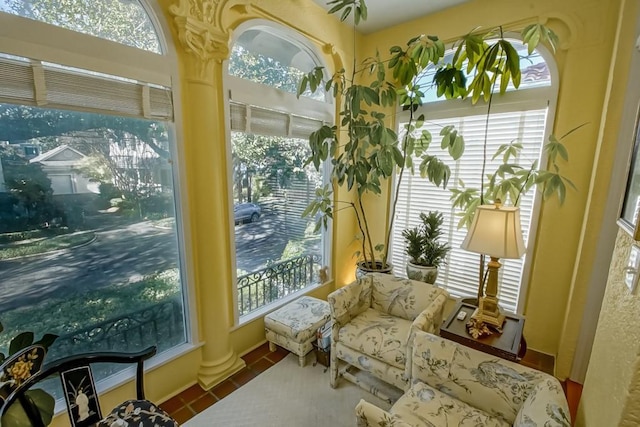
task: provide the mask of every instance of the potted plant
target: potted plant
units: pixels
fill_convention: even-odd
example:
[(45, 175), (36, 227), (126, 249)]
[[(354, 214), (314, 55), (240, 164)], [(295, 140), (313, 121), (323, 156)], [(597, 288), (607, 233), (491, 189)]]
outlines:
[[(373, 230), (380, 228), (380, 224), (372, 224), (363, 200), (380, 195), (388, 179), (397, 174), (396, 191), (392, 192), (391, 211), (394, 213), (404, 170), (416, 171), (437, 186), (446, 188), (451, 172), (446, 162), (427, 151), (434, 137), (422, 127), (426, 119), (422, 114), (415, 114), (423, 101), (424, 92), (433, 87), (439, 95), (448, 98), (471, 98), (473, 104), (480, 100), (489, 101), (496, 88), (498, 93), (504, 93), (511, 83), (517, 88), (520, 82), (520, 58), (516, 50), (498, 29), (471, 32), (455, 43), (456, 51), (451, 61), (444, 61), (445, 45), (437, 36), (420, 35), (409, 40), (405, 47), (393, 46), (385, 58), (378, 53), (358, 64), (354, 56), (351, 73), (342, 69), (327, 78), (322, 67), (316, 67), (302, 78), (298, 90), (298, 97), (308, 89), (312, 92), (323, 89), (331, 93), (342, 107), (339, 125), (325, 125), (310, 135), (311, 156), (306, 160), (320, 170), (322, 162), (331, 159), (330, 184), (318, 190), (302, 216), (317, 217), (316, 227), (326, 226), (336, 211), (348, 209), (354, 213), (359, 232), (360, 249), (355, 253), (360, 259), (359, 266), (372, 271), (390, 270), (388, 254), (395, 215), (384, 226), (384, 235), (374, 240)], [(330, 13), (340, 13), (343, 21), (353, 12), (355, 25), (368, 16), (365, 0), (332, 0)], [(543, 41), (554, 47), (557, 38), (547, 27), (533, 23), (522, 30), (522, 39), (531, 52)], [(464, 154), (464, 137), (451, 125), (440, 131), (440, 145), (454, 161)], [(545, 193), (554, 194), (564, 183), (555, 170), (544, 170), (526, 183), (547, 186)], [(389, 124), (391, 117), (385, 111), (395, 112), (398, 108), (409, 112), (409, 118), (399, 135)], [(420, 83), (421, 73), (430, 66), (436, 69), (434, 82)], [(339, 187), (345, 188), (349, 197), (334, 198), (334, 191)], [(458, 204), (471, 200), (466, 193), (456, 199)], [(466, 75), (474, 77), (468, 81)]]
[(435, 211), (430, 211), (426, 214), (420, 213), (421, 224), (415, 227), (403, 230), (402, 234), (407, 244), (405, 250), (409, 260), (406, 266), (407, 277), (414, 280), (423, 281), (427, 283), (434, 284), (436, 280), (439, 266), (443, 263), (451, 247), (445, 242), (440, 242), (440, 238), (442, 234), (442, 226), (444, 219), (442, 213)]

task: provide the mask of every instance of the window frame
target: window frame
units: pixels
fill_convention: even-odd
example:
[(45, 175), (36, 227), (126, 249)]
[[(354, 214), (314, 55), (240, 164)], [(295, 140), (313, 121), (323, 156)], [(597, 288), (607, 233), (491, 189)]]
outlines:
[[(547, 141), (554, 128), (556, 109), (559, 91), (559, 72), (553, 53), (545, 46), (541, 44), (536, 49), (548, 66), (550, 77), (550, 85), (510, 91), (492, 98), (491, 114), (510, 111), (547, 108), (546, 123), (543, 136), (543, 144)], [(523, 257), (525, 257), (516, 308), (516, 313), (522, 314), (525, 306), (531, 274), (536, 244), (539, 217), (541, 212), (542, 198), (541, 192), (534, 190), (530, 190), (535, 192), (533, 203), (527, 246)], [(434, 102), (425, 102), (414, 114), (424, 114), (427, 120), (469, 116), (482, 114), (482, 107), (486, 112), (486, 104), (482, 99), (474, 106), (469, 99), (458, 99), (446, 100), (442, 99)], [(401, 132), (400, 125), (408, 121), (409, 113), (398, 108), (396, 114), (396, 131)], [(521, 41), (519, 34), (509, 32), (504, 34), (504, 38)], [(397, 175), (394, 176), (391, 197), (395, 198)], [(540, 169), (546, 166), (547, 158), (542, 156), (540, 160)], [(389, 216), (394, 215), (393, 204), (389, 203)], [(393, 244), (389, 254), (390, 260), (393, 256)], [(454, 47), (448, 46), (447, 53)], [(434, 134), (434, 144), (438, 138)], [(403, 269), (400, 274), (405, 274)]]
[[(0, 11), (0, 27), (4, 28), (0, 39), (0, 53), (29, 58), (75, 68), (139, 81), (170, 88), (173, 101), (173, 119), (167, 122), (170, 155), (173, 161), (173, 180), (177, 245), (185, 326), (185, 342), (153, 357), (145, 367), (147, 373), (201, 346), (198, 340), (198, 322), (196, 316), (195, 286), (190, 226), (186, 186), (186, 172), (183, 140), (177, 136), (183, 134), (182, 130), (178, 58), (172, 38), (165, 36), (172, 33), (159, 4), (145, 0), (139, 0), (156, 31), (162, 54), (158, 54), (16, 15)], [(129, 381), (135, 373), (132, 369), (127, 369), (97, 382), (99, 393), (109, 391)], [(56, 415), (65, 408), (61, 401), (56, 407)], [(73, 107), (72, 111), (91, 111)]]
[[(332, 98), (326, 94), (324, 102), (305, 97), (298, 98), (296, 95), (276, 88), (229, 75), (229, 58), (223, 62), (223, 83), (225, 90), (225, 113), (227, 149), (227, 179), (230, 186), (233, 182), (231, 135), (231, 103), (236, 102), (251, 106), (279, 111), (302, 117), (312, 118), (332, 125), (335, 120), (335, 108)], [(324, 283), (306, 287), (287, 296), (257, 309), (243, 316), (239, 316), (237, 282), (237, 270), (235, 232), (235, 223), (230, 219), (229, 224), (230, 248), (234, 266), (232, 270), (232, 285), (234, 330), (259, 318), (305, 293), (324, 285)], [(253, 19), (240, 24), (234, 31), (230, 46), (233, 47), (243, 32), (252, 29), (261, 28), (287, 40), (306, 52), (317, 64), (327, 70), (331, 71), (322, 55), (318, 54), (313, 42), (294, 30), (264, 19)], [(333, 275), (332, 241), (333, 237), (333, 225), (330, 220), (327, 230), (321, 229), (321, 253), (325, 264), (329, 269), (329, 281)], [(233, 189), (229, 187), (228, 197), (229, 205), (229, 218), (233, 219)], [(328, 162), (324, 162), (322, 169), (323, 182), (328, 182), (329, 168)]]

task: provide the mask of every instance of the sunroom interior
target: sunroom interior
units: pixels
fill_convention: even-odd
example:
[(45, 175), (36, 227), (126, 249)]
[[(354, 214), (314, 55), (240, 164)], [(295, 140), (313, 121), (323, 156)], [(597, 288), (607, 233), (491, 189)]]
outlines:
[[(159, 320), (139, 331), (160, 348), (145, 372), (148, 398), (161, 403), (196, 384), (208, 390), (245, 368), (242, 356), (265, 344), (264, 315), (303, 294), (321, 299), (354, 280), (357, 222), (348, 211), (338, 211), (327, 229), (317, 230), (301, 217), (311, 191), (326, 183), (326, 173), (305, 169), (306, 137), (319, 124), (337, 122), (340, 110), (326, 95), (296, 97), (298, 74), (320, 65), (333, 72), (426, 32), (450, 43), (475, 28), (501, 26), (512, 32), (536, 21), (550, 26), (561, 39), (556, 52), (540, 47), (540, 64), (547, 64), (543, 76), (495, 110), (495, 128), (518, 128), (515, 137), (533, 141), (531, 156), (539, 156), (540, 141), (551, 133), (561, 135), (585, 123), (567, 142), (571, 159), (562, 168), (575, 186), (563, 204), (532, 195), (523, 205), (527, 252), (521, 263), (505, 264), (503, 308), (526, 316), (524, 331), (529, 349), (554, 358), (556, 378), (584, 385), (575, 426), (633, 425), (639, 403), (640, 299), (625, 284), (625, 269), (634, 243), (633, 228), (620, 219), (634, 147), (640, 86), (631, 76), (640, 70), (640, 55), (637, 46), (640, 6), (632, 1), (513, 1), (503, 0), (455, 2), (442, 10), (376, 29), (355, 30), (312, 0), (287, 1), (113, 0), (102, 2), (65, 2), (0, 0), (0, 205), (11, 197), (20, 167), (48, 178), (51, 192), (43, 203), (62, 203), (64, 213), (46, 219), (48, 230), (65, 222), (82, 244), (51, 257), (21, 254), (1, 258), (3, 346), (19, 331), (56, 332), (61, 353), (81, 337), (106, 335), (125, 317), (130, 324), (150, 316)], [(453, 251), (441, 283), (455, 298), (473, 295), (477, 259), (458, 249), (464, 235), (453, 216), (447, 220)], [(438, 193), (421, 199), (410, 194), (431, 192), (417, 179), (405, 182), (396, 212), (391, 205), (392, 182), (385, 183), (383, 195), (366, 200), (384, 225), (394, 213), (428, 210)], [(436, 129), (454, 118), (473, 131), (487, 114), (481, 106), (453, 106), (434, 100), (425, 104)], [(131, 371), (104, 371), (99, 385), (105, 408), (114, 406), (132, 394)], [(307, 278), (284, 292), (256, 287), (265, 271), (292, 271)], [(400, 231), (413, 220), (398, 214), (401, 222), (393, 231), (393, 263), (404, 264)], [(257, 216), (238, 217), (238, 206), (255, 202)], [(2, 233), (27, 230), (3, 215)], [(20, 218), (42, 225), (37, 212), (20, 207)], [(66, 415), (58, 414), (52, 425), (67, 425)]]

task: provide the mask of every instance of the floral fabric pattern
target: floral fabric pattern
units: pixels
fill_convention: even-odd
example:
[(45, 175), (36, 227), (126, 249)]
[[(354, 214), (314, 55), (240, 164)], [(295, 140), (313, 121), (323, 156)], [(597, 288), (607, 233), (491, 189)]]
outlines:
[[(348, 365), (357, 367), (359, 369), (368, 372), (390, 384), (402, 390), (406, 388), (408, 383), (405, 374), (404, 368), (401, 369), (389, 364), (382, 362), (375, 358), (364, 355), (360, 352), (352, 349), (341, 343), (338, 343), (335, 348), (336, 360), (343, 361)], [(334, 350), (332, 350), (331, 355), (333, 359)], [(333, 367), (333, 361), (331, 366)]]
[(370, 308), (366, 310), (340, 329), (338, 339), (344, 345), (388, 364), (404, 370), (406, 359), (407, 342), (411, 326), (411, 322), (402, 318), (393, 316)]
[(312, 343), (316, 340), (316, 331), (330, 320), (330, 308), (327, 302), (308, 296), (304, 296), (265, 316), (265, 333), (267, 341), (285, 348), (300, 357), (300, 364), (303, 365), (303, 357), (313, 349)]
[(493, 417), (481, 410), (473, 407), (453, 398), (446, 394), (430, 387), (423, 383), (418, 382), (411, 387), (396, 403), (393, 407), (393, 413), (406, 423), (416, 426), (421, 425), (468, 427), (482, 426), (487, 427), (507, 427), (511, 425), (498, 417)]
[(339, 365), (341, 361), (372, 373), (381, 379), (402, 389), (408, 388), (409, 372), (413, 331), (418, 329), (439, 332), (444, 306), (448, 295), (446, 291), (429, 284), (395, 277), (387, 274), (372, 273), (366, 275), (346, 286), (331, 293), (328, 297), (333, 322), (331, 364), (331, 385), (335, 387), (341, 371)]
[(126, 427), (130, 426), (141, 427), (179, 427), (178, 423), (174, 420), (163, 410), (147, 400), (129, 400), (116, 407), (109, 415), (98, 423), (96, 427)]
[(411, 374), (412, 386), (387, 412), (379, 408), (370, 411), (365, 404), (356, 411), (361, 426), (394, 426), (397, 419), (413, 426), (454, 426), (459, 427), (474, 426), (565, 427), (571, 426), (567, 402), (559, 382), (552, 376), (463, 346), (453, 342), (425, 332), (415, 332)]
[(43, 346), (35, 344), (27, 347), (19, 351), (4, 361), (0, 367), (0, 407), (4, 403), (5, 399), (25, 381), (33, 375), (40, 371), (46, 354), (46, 350)]

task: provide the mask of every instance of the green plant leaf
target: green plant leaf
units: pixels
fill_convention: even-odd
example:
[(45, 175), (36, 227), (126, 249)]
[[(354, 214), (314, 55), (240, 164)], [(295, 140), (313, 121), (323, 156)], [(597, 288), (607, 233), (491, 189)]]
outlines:
[(38, 344), (43, 346), (47, 351), (49, 348), (55, 341), (59, 336), (58, 335), (46, 333), (42, 337), (39, 341), (38, 341), (33, 344)]
[[(54, 398), (43, 390), (39, 389), (33, 389), (25, 392), (26, 397), (34, 403), (40, 413), (44, 423), (46, 425), (50, 424), (53, 417), (55, 402)], [(24, 410), (20, 404), (16, 403), (6, 410), (5, 414), (2, 417), (0, 424), (4, 427), (31, 427), (32, 425), (27, 416)]]
[(9, 347), (9, 356), (13, 355), (22, 349), (32, 345), (34, 338), (34, 332), (23, 332), (14, 337), (11, 341)]

